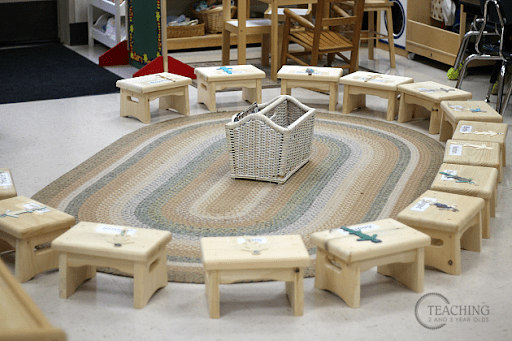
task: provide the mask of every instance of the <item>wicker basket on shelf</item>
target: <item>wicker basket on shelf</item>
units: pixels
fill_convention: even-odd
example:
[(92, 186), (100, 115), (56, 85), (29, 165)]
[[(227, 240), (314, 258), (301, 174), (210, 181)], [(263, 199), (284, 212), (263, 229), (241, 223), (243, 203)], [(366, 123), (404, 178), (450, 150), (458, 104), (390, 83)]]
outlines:
[[(221, 33), (223, 26), (223, 7), (218, 7), (209, 10), (197, 11), (194, 9), (192, 9), (192, 13), (194, 17), (198, 19), (205, 24), (205, 29), (206, 33)], [(231, 18), (235, 17), (236, 10), (236, 6), (231, 6)]]
[(281, 95), (266, 103), (251, 106), (243, 112), (233, 115), (231, 121), (226, 124), (226, 136), (232, 177), (283, 183), (309, 160), (311, 152), (315, 114), (315, 110), (304, 105), (291, 96)]
[(201, 36), (205, 35), (205, 25), (204, 23), (200, 23), (195, 25), (179, 26), (167, 26), (167, 38), (177, 38), (188, 37)]

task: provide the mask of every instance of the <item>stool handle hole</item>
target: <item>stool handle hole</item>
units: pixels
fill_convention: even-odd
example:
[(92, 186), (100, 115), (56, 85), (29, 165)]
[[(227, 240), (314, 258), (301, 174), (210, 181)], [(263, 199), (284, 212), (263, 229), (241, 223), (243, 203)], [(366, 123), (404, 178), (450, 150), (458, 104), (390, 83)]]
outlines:
[(443, 240), (435, 238), (431, 238), (431, 246), (436, 247), (442, 247), (444, 244)]

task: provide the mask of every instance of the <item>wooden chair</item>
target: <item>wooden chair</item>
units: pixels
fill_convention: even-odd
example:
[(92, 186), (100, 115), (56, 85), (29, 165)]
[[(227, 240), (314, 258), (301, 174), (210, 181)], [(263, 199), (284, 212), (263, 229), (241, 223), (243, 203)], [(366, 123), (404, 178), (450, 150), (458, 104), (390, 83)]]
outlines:
[[(331, 0), (318, 0), (315, 18), (315, 24), (296, 14), (289, 9), (285, 8), (284, 11), (286, 18), (284, 26), (281, 64), (284, 65), (289, 58), (301, 65), (310, 65), (317, 66), (319, 55), (328, 54), (327, 66), (331, 66), (336, 54), (349, 65), (342, 65), (341, 68), (349, 68), (349, 72), (357, 71), (358, 67), (358, 53), (360, 38), (360, 34), (364, 10), (364, 0), (357, 0), (352, 15), (348, 13), (336, 4), (330, 2), (345, 3), (347, 1)], [(296, 43), (303, 47), (305, 51), (297, 52), (289, 52), (289, 45), (290, 41)], [(305, 29), (304, 31), (290, 32), (292, 19)], [(308, 55), (312, 54), (309, 63), (305, 60), (300, 59), (299, 57)], [(350, 59), (340, 53), (340, 52), (350, 52)], [(346, 34), (351, 32), (351, 39), (347, 38)]]
[[(388, 0), (365, 0), (364, 12), (368, 12), (368, 37), (361, 38), (361, 41), (368, 41), (368, 60), (374, 60), (374, 48), (379, 38), (388, 38), (389, 48), (390, 68), (396, 68), (395, 57), (395, 50), (393, 34), (393, 25), (391, 8), (395, 2)], [(375, 29), (375, 14), (380, 15), (381, 10), (385, 12), (387, 24), (387, 34), (382, 33)]]
[[(306, 18), (307, 19), (311, 21), (313, 9), (313, 5), (314, 4), (310, 3), (308, 4), (303, 6), (304, 8), (299, 7), (301, 6), (293, 7), (288, 8), (296, 14)], [(285, 14), (284, 13), (284, 9), (287, 7), (279, 7), (278, 10), (278, 18), (279, 22), (284, 22), (286, 18)], [(271, 10), (271, 5), (269, 5), (267, 9), (266, 9), (264, 13), (264, 17), (270, 19), (272, 11)]]

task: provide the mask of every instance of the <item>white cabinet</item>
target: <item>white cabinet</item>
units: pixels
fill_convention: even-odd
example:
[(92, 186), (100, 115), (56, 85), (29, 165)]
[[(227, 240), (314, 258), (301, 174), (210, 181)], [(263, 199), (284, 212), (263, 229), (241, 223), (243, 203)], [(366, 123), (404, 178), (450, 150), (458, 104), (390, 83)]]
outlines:
[[(88, 16), (89, 47), (94, 45), (94, 39), (111, 48), (121, 42), (122, 33), (121, 18), (126, 16), (126, 1), (118, 0), (113, 1), (107, 0), (89, 0), (87, 11)], [(115, 36), (111, 37), (105, 33), (106, 32), (102, 29), (107, 23), (107, 18), (108, 14), (113, 14), (115, 22)], [(94, 24), (94, 8), (97, 8), (105, 12), (106, 15), (101, 15), (98, 20)]]

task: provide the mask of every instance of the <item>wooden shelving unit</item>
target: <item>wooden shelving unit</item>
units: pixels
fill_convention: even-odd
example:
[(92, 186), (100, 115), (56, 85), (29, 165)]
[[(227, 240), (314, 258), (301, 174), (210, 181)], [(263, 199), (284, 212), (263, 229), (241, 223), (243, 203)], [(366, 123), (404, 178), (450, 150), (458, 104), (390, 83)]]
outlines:
[[(118, 0), (113, 1), (107, 0), (89, 0), (87, 11), (88, 11), (88, 20), (89, 42), (89, 46), (94, 46), (94, 39), (109, 47), (113, 47), (121, 41), (121, 18), (126, 16), (126, 1)], [(115, 40), (108, 36), (93, 23), (93, 16), (94, 8), (100, 9), (106, 13), (113, 14), (114, 16), (116, 28)]]
[[(434, 21), (430, 16), (430, 12), (431, 0), (408, 0), (406, 39), (406, 51), (417, 54), (449, 65), (453, 65), (461, 42), (465, 32), (465, 27), (461, 26), (460, 33), (457, 33), (442, 29), (433, 25)], [(460, 22), (466, 23), (466, 14), (461, 7)]]

